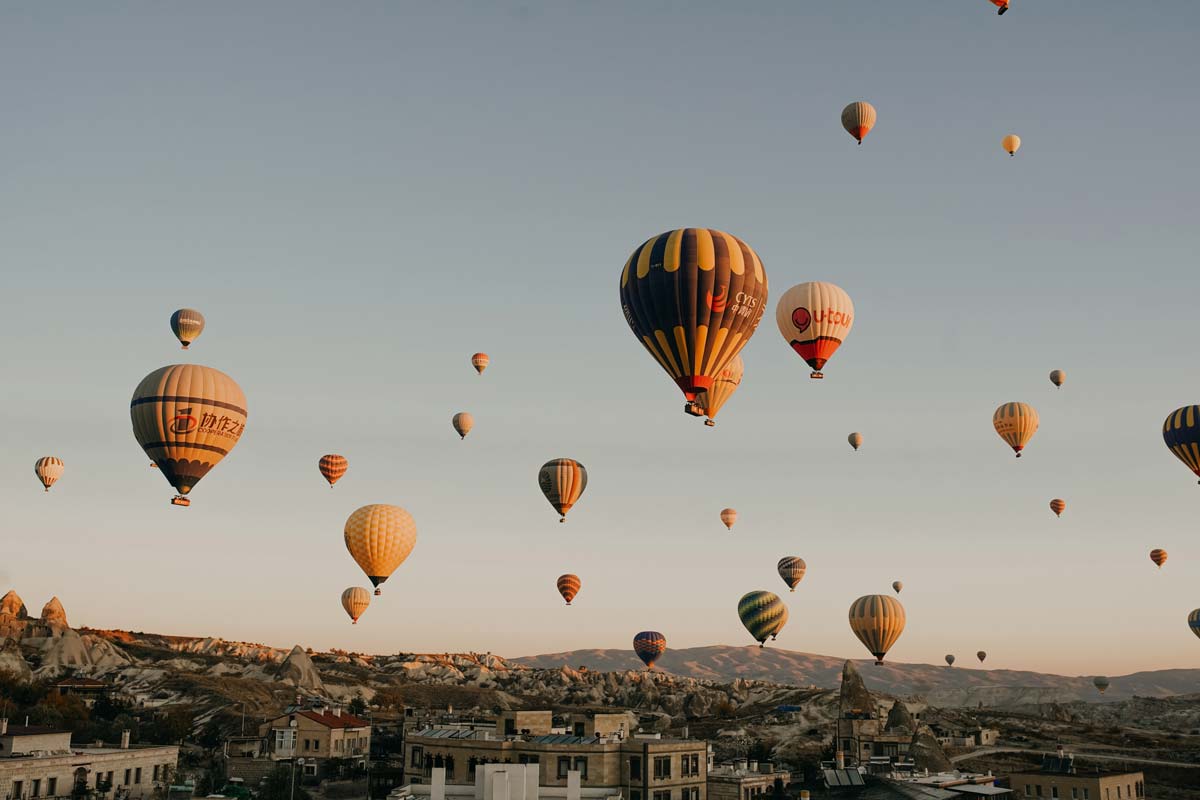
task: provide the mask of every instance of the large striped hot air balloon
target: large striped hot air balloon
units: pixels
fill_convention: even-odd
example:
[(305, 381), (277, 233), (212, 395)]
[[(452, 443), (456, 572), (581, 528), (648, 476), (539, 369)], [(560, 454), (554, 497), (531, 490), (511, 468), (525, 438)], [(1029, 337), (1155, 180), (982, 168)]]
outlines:
[(359, 508), (350, 515), (344, 526), (344, 538), (347, 549), (374, 586), (376, 596), (381, 594), (379, 587), (407, 558), (413, 549), (417, 536), (415, 522), (410, 514), (401, 507), (384, 504), (371, 504)]
[(457, 412), (452, 418), (452, 426), (456, 432), (460, 435), (460, 439), (465, 439), (465, 436), (470, 432), (473, 427), (473, 416), (467, 412)]
[(1008, 402), (998, 407), (993, 416), (993, 425), (998, 435), (1012, 447), (1018, 458), (1022, 456), (1022, 450), (1038, 430), (1039, 418), (1035, 409), (1026, 403), (1018, 402)]
[(1200, 609), (1195, 609), (1188, 615), (1188, 625), (1193, 634), (1200, 638)]
[(844, 128), (861, 145), (863, 140), (874, 126), (877, 118), (876, 110), (870, 103), (863, 101), (857, 101), (849, 104), (842, 110), (841, 121)]
[(1166, 550), (1159, 548), (1155, 548), (1150, 551), (1149, 556), (1150, 560), (1160, 569), (1165, 564), (1168, 559), (1168, 554)]
[(1066, 508), (1066, 503), (1063, 499), (1055, 498), (1050, 501), (1049, 506), (1053, 513), (1055, 513), (1056, 517), (1060, 517)]
[(854, 306), (848, 294), (835, 284), (822, 282), (808, 282), (791, 287), (779, 300), (776, 310), (777, 325), (782, 335), (796, 353), (802, 357), (813, 370), (810, 377), (816, 379), (823, 378), (822, 369), (850, 332), (854, 319)]
[(947, 665), (952, 667), (955, 662), (956, 658), (953, 654), (947, 654), (944, 658)]
[(1066, 376), (1064, 370), (1055, 369), (1049, 373), (1049, 379), (1056, 387), (1060, 388), (1065, 382)]
[(62, 475), (64, 471), (64, 462), (59, 458), (52, 456), (46, 456), (38, 459), (35, 463), (35, 474), (44, 487), (44, 491), (48, 492), (50, 488)]
[(580, 497), (587, 485), (587, 472), (584, 466), (574, 459), (566, 458), (557, 458), (545, 463), (539, 471), (538, 480), (539, 486), (548, 501), (560, 515), (560, 522), (565, 522), (567, 514)]
[(570, 573), (559, 576), (556, 582), (557, 589), (565, 601), (567, 606), (570, 606), (572, 601), (577, 594), (581, 587), (581, 582), (578, 576)]
[(687, 400), (685, 411), (694, 414), (702, 413), (696, 401), (700, 393), (713, 388), (714, 380), (737, 355), (755, 331), (765, 309), (768, 292), (767, 278), (760, 259), (746, 243), (728, 233), (706, 228), (682, 228), (657, 235), (636, 248), (623, 268), (620, 280), (620, 297), (624, 317), (637, 339), (676, 383)]
[(1102, 696), (1106, 691), (1110, 685), (1110, 682), (1108, 678), (1103, 676), (1096, 676), (1093, 680), (1093, 684)]
[(738, 512), (732, 508), (725, 508), (720, 511), (719, 517), (722, 523), (726, 526), (727, 530), (731, 530), (733, 526), (736, 522), (738, 517)]
[(170, 326), (174, 334), (180, 342), (182, 349), (187, 350), (192, 342), (197, 339), (204, 329), (205, 321), (203, 316), (200, 312), (193, 309), (184, 308), (176, 311), (171, 315)]
[(801, 558), (797, 556), (785, 556), (778, 561), (777, 566), (777, 572), (792, 592), (801, 581), (806, 573), (806, 562)]
[(903, 632), (905, 624), (905, 612), (898, 600), (886, 595), (869, 595), (858, 598), (849, 608), (849, 621), (851, 629), (876, 659), (876, 664), (882, 664), (885, 656)]
[(489, 356), (485, 353), (481, 352), (477, 352), (471, 356), (471, 364), (476, 370), (478, 374), (482, 374), (488, 366), (490, 362)]
[(707, 417), (705, 425), (711, 427), (715, 425), (715, 417), (720, 410), (737, 389), (744, 375), (744, 363), (738, 354), (716, 375), (710, 388), (698, 394), (696, 403)]
[(355, 586), (345, 589), (341, 596), (341, 602), (344, 609), (352, 620), (352, 624), (356, 624), (358, 620), (368, 607), (370, 603), (370, 592), (364, 588)]
[(325, 454), (319, 460), (318, 466), (321, 474), (327, 481), (331, 488), (345, 474), (348, 469), (348, 461), (345, 457), (338, 454)]
[(1003, 137), (1002, 142), (1002, 147), (1004, 151), (1009, 153), (1010, 157), (1015, 155), (1016, 151), (1021, 147), (1021, 141), (1020, 137), (1014, 134), (1010, 134)]
[(213, 368), (197, 365), (178, 364), (162, 367), (146, 376), (135, 389), (131, 402), (131, 420), (135, 438), (166, 479), (179, 492), (171, 503), (185, 506), (190, 504), (187, 496), (195, 485), (234, 448), (244, 431), (247, 418), (246, 399), (237, 383), (229, 376)]
[(777, 594), (767, 591), (758, 590), (747, 593), (738, 602), (738, 614), (742, 623), (761, 648), (768, 637), (775, 637), (787, 622), (789, 610)]
[(1199, 477), (1200, 475), (1200, 406), (1191, 405), (1178, 408), (1168, 416), (1164, 423), (1163, 430), (1164, 442), (1174, 455)]
[(648, 668), (652, 668), (657, 660), (666, 651), (666, 640), (664, 634), (654, 631), (642, 631), (633, 638), (633, 650)]

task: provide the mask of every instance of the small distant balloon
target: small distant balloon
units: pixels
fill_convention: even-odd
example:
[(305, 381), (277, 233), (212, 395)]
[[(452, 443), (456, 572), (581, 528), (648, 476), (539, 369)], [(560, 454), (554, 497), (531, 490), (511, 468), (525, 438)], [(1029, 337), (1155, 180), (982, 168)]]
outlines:
[(471, 364), (476, 369), (477, 373), (482, 374), (489, 364), (490, 362), (489, 356), (486, 353), (478, 352), (471, 356)]
[(1066, 508), (1066, 503), (1063, 499), (1055, 498), (1050, 501), (1049, 506), (1053, 513), (1055, 513), (1056, 517), (1060, 517)]
[(644, 631), (637, 634), (633, 640), (633, 648), (636, 654), (648, 668), (652, 668), (657, 660), (666, 651), (666, 640), (664, 635), (656, 631)]
[(948, 666), (953, 666), (956, 660), (955, 656), (951, 654), (947, 654), (944, 658), (945, 661)]
[(1035, 409), (1026, 403), (1018, 402), (1008, 402), (998, 407), (993, 416), (993, 425), (998, 435), (1011, 446), (1017, 457), (1021, 457), (1023, 449), (1038, 430), (1039, 418)]
[(64, 469), (64, 462), (59, 458), (52, 456), (46, 456), (38, 459), (35, 463), (35, 474), (44, 487), (44, 491), (47, 493), (57, 480), (62, 476)]
[(856, 432), (849, 434), (848, 441), (853, 450), (857, 451), (863, 445), (863, 437), (861, 433)]
[(1168, 558), (1168, 554), (1166, 550), (1159, 548), (1151, 549), (1149, 556), (1151, 561), (1160, 569), (1166, 562)]
[(557, 589), (565, 601), (567, 606), (571, 605), (572, 601), (579, 591), (581, 587), (581, 579), (576, 575), (567, 573), (559, 576), (556, 582)]
[(182, 349), (187, 350), (190, 344), (197, 339), (204, 329), (205, 321), (203, 316), (200, 312), (193, 309), (184, 308), (176, 311), (171, 315), (170, 324), (172, 331), (181, 344)]
[(465, 436), (470, 432), (473, 427), (473, 416), (467, 412), (457, 412), (452, 418), (452, 425), (455, 431), (460, 435), (460, 439), (465, 439)]
[(581, 463), (569, 458), (558, 458), (547, 462), (539, 469), (538, 484), (546, 499), (560, 515), (560, 522), (565, 522), (567, 514), (579, 499), (587, 485), (587, 471)]
[(725, 525), (728, 530), (731, 530), (733, 526), (736, 522), (738, 517), (738, 512), (732, 508), (723, 508), (719, 514), (721, 522)]
[(1020, 149), (1021, 143), (1020, 137), (1014, 134), (1009, 134), (1004, 137), (1002, 141), (1002, 146), (1005, 151), (1009, 153), (1010, 157), (1015, 155), (1016, 151)]
[(1064, 370), (1055, 369), (1049, 373), (1049, 379), (1055, 386), (1060, 388), (1065, 382), (1066, 376)]
[(1103, 695), (1110, 685), (1110, 682), (1108, 678), (1103, 676), (1098, 676), (1093, 679), (1094, 686), (1098, 689), (1099, 693)]
[(986, 651), (979, 650), (981, 651), (977, 651), (976, 656), (980, 663), (982, 663), (986, 660), (987, 656)]
[(358, 620), (369, 606), (370, 602), (370, 591), (358, 586), (345, 589), (341, 596), (341, 602), (344, 609), (352, 620), (352, 624), (357, 624)]
[(894, 591), (898, 594), (902, 591), (903, 587), (903, 583), (898, 580), (892, 583), (892, 587)]
[(319, 460), (318, 466), (320, 472), (325, 478), (331, 488), (348, 471), (348, 461), (344, 456), (337, 454), (325, 454)]
[(875, 109), (870, 103), (863, 101), (849, 103), (843, 110), (841, 116), (841, 121), (844, 128), (861, 145), (863, 140), (876, 124), (877, 114)]
[(997, 15), (1001, 16), (1008, 11), (1010, 0), (988, 0), (994, 5), (998, 7)]
[(778, 561), (777, 566), (777, 571), (791, 592), (794, 592), (795, 588), (801, 581), (806, 573), (806, 562), (801, 558), (797, 556), (785, 556)]

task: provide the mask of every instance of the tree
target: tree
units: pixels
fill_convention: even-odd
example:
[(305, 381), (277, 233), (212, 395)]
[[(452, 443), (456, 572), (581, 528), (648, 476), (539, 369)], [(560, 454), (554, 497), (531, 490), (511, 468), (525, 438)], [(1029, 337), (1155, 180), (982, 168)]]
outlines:
[(292, 794), (292, 769), (299, 773), (302, 768), (297, 765), (293, 767), (290, 763), (284, 762), (278, 765), (264, 780), (258, 794), (259, 800), (311, 800), (310, 796), (301, 786), (301, 774), (295, 774), (294, 798)]
[(348, 705), (348, 709), (350, 713), (356, 716), (361, 716), (365, 714), (367, 710), (367, 705), (361, 694), (357, 694), (350, 702)]

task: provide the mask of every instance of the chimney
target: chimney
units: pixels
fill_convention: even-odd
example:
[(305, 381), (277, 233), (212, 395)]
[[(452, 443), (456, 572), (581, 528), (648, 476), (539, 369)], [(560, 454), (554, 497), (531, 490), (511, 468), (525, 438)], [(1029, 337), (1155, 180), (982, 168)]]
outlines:
[(750, 760), (748, 764), (748, 770), (751, 772), (758, 772), (759, 765), (757, 760)]
[(810, 800), (810, 794), (809, 790), (802, 789), (799, 796), (800, 800)]
[(4, 735), (7, 734), (8, 728), (8, 718), (0, 718), (0, 735)]
[(840, 750), (838, 750), (835, 755), (835, 764), (837, 769), (845, 769), (845, 760), (844, 753)]
[(130, 732), (128, 729), (122, 730), (120, 744), (121, 749), (129, 749), (130, 743)]
[(333, 715), (340, 718), (342, 714), (342, 710), (340, 706), (334, 706), (332, 710)]

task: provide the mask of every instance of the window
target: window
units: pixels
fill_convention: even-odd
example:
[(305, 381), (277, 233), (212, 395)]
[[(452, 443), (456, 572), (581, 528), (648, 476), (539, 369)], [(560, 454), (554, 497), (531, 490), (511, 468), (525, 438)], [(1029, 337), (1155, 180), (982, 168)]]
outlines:
[[(629, 770), (631, 780), (640, 780), (642, 777), (642, 760), (640, 756), (631, 756), (629, 760)], [(631, 798), (631, 800), (642, 800), (639, 796), (638, 798)]]
[(1121, 787), (1117, 785), (1117, 796), (1118, 800), (1121, 800), (1122, 795), (1121, 794)]
[(574, 760), (574, 769), (580, 772), (581, 778), (582, 779), (586, 780), (588, 776), (587, 765), (588, 767), (588, 761), (586, 757), (576, 757)]
[(1055, 799), (1059, 798), (1058, 787), (1053, 785), (1051, 788), (1051, 797)]
[(655, 779), (669, 779), (671, 776), (671, 760), (669, 756), (663, 756), (659, 757), (655, 757), (653, 767)]
[(559, 779), (563, 779), (567, 778), (568, 773), (570, 770), (570, 757), (559, 757), (557, 763), (557, 776)]
[(309, 763), (304, 765), (304, 774), (308, 776), (315, 776), (317, 767), (315, 763)]
[(1083, 790), (1083, 800), (1090, 800), (1090, 789), (1085, 787)]
[(423, 763), (423, 748), (419, 746), (414, 746), (411, 752), (410, 767), (421, 767)]
[(699, 754), (693, 753), (691, 756), (691, 774), (694, 776), (698, 776), (700, 773), (699, 760)]
[(52, 777), (47, 780), (47, 792), (48, 796), (52, 797), (56, 796), (57, 792), (57, 777)]
[(1039, 783), (1038, 785), (1035, 785), (1036, 795), (1037, 797), (1041, 797), (1043, 796), (1042, 787)]
[(142, 774), (142, 768), (138, 766), (135, 770), (135, 775), (134, 784), (141, 784)]
[(132, 770), (127, 768), (124, 772), (124, 785), (128, 786), (131, 782), (131, 778)]
[(1024, 793), (1026, 797), (1032, 797), (1031, 785), (1027, 784), (1024, 787)]
[(36, 798), (40, 796), (41, 784), (41, 779), (33, 779), (31, 782), (31, 797)]
[(670, 796), (671, 794), (669, 790), (665, 791), (657, 791), (653, 792), (653, 800), (670, 800)]
[(275, 750), (282, 752), (294, 752), (296, 741), (296, 731), (293, 729), (277, 729), (275, 732)]
[(18, 780), (14, 780), (12, 784), (12, 797), (17, 800), (23, 796), (23, 781)]
[(154, 765), (153, 769), (152, 780), (158, 782), (160, 769), (159, 765)]
[(1072, 790), (1072, 800), (1078, 800), (1078, 788), (1073, 787)]
[(630, 800), (642, 800), (642, 795), (641, 790), (630, 790)]

